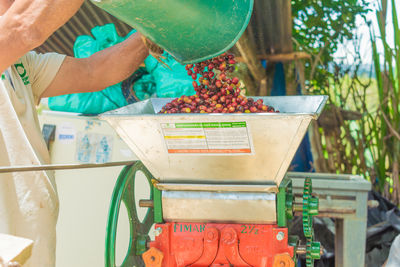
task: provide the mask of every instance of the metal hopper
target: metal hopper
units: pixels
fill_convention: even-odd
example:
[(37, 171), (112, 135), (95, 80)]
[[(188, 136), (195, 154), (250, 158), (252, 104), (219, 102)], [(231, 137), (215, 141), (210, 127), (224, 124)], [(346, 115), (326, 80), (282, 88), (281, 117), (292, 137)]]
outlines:
[(295, 153), (311, 121), (320, 115), (328, 96), (283, 96), (281, 97), (261, 97), (265, 103), (276, 108), (281, 113), (227, 114), (157, 114), (164, 104), (171, 102), (172, 98), (156, 98), (143, 101), (112, 111), (101, 114), (100, 119), (108, 121), (121, 137), (155, 177), (161, 181), (166, 182), (215, 183), (239, 184), (244, 183), (250, 184), (279, 185), (284, 176)]

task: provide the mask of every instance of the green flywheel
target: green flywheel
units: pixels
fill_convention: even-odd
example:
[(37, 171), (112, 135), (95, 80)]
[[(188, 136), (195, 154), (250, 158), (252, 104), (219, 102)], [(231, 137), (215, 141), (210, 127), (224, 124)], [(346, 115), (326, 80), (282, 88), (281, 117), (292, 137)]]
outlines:
[(140, 255), (147, 250), (146, 244), (150, 240), (148, 235), (151, 228), (154, 223), (154, 209), (149, 207), (143, 221), (139, 220), (135, 199), (135, 184), (136, 174), (140, 171), (144, 174), (150, 186), (150, 200), (154, 200), (154, 188), (153, 183), (155, 179), (140, 161), (139, 161), (130, 166), (126, 166), (121, 172), (117, 180), (112, 197), (109, 212), (106, 235), (105, 258), (105, 267), (116, 267), (115, 256), (116, 237), (119, 214), (121, 203), (124, 203), (127, 210), (130, 227), (130, 240), (128, 250), (121, 267), (144, 266), (144, 263)]

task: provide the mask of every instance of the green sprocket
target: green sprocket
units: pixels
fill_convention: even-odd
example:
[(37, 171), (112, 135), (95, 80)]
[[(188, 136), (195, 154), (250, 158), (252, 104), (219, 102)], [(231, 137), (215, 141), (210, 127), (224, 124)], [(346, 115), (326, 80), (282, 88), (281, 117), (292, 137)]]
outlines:
[(310, 178), (306, 178), (304, 183), (303, 196), (303, 207), (302, 211), (303, 219), (302, 217), (303, 223), (303, 228), (304, 234), (306, 238), (312, 237), (313, 233), (312, 224), (312, 216), (310, 216), (309, 211), (309, 201), (311, 197), (312, 189), (311, 179)]
[(321, 249), (320, 242), (316, 242), (312, 241), (314, 239), (312, 238), (307, 238), (306, 249), (306, 267), (313, 267), (314, 265), (314, 260), (316, 259), (320, 259), (320, 253)]
[(304, 183), (303, 198), (303, 209), (302, 213), (303, 217), (302, 219), (303, 223), (303, 231), (306, 238), (306, 267), (314, 267), (314, 259), (320, 259), (320, 242), (313, 242), (314, 235), (312, 222), (312, 216), (317, 215), (318, 211), (319, 202), (317, 197), (312, 196), (312, 185), (311, 178), (306, 178)]

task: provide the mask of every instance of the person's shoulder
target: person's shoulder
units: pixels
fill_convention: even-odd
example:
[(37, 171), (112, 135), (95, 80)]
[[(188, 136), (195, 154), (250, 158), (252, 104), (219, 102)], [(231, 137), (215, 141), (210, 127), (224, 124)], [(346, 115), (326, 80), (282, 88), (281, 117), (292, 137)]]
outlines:
[(64, 55), (54, 52), (41, 53), (34, 51), (30, 51), (24, 55), (21, 59), (23, 58), (26, 60), (39, 60), (44, 58), (48, 58), (57, 57), (63, 56)]
[(29, 52), (25, 54), (25, 55), (20, 58), (22, 59), (26, 59), (24, 60), (35, 57), (39, 55), (37, 52), (33, 51), (29, 51)]
[(37, 53), (34, 51), (29, 51), (29, 52), (25, 54), (20, 58), (19, 58), (15, 64), (20, 64), (27, 65), (27, 67), (34, 62), (36, 57), (37, 57)]
[(16, 64), (18, 64), (22, 62), (26, 62), (30, 60), (28, 59), (31, 58), (35, 52), (33, 51), (31, 51), (27, 53), (22, 56), (17, 60), (13, 63)]
[(51, 65), (57, 64), (60, 62), (62, 62), (65, 56), (61, 54), (53, 52), (43, 53), (39, 53), (35, 51), (31, 51), (27, 53), (20, 59), (20, 62), (28, 68), (33, 72), (42, 70), (45, 67), (50, 64)]

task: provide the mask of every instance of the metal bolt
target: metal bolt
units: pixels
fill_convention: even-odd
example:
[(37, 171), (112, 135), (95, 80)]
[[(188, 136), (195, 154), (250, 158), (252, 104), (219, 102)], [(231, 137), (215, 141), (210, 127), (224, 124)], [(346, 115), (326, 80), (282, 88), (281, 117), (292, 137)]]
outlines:
[(152, 200), (147, 200), (141, 199), (143, 200), (139, 200), (139, 207), (146, 208), (153, 208), (154, 206), (154, 201)]
[(162, 228), (161, 227), (157, 227), (155, 230), (155, 236), (159, 236), (162, 232)]
[(235, 230), (233, 228), (229, 227), (230, 228), (225, 228), (222, 234), (222, 242), (225, 244), (232, 244), (238, 240), (237, 234)]
[(281, 231), (277, 233), (279, 234), (276, 235), (276, 239), (279, 241), (283, 240), (285, 236), (284, 232)]
[(225, 242), (229, 242), (233, 241), (234, 237), (233, 237), (232, 233), (228, 232), (226, 232), (223, 237), (223, 239)]
[(296, 254), (301, 255), (307, 254), (306, 253), (306, 246), (302, 245), (304, 246), (297, 246), (296, 250)]
[[(296, 254), (301, 255), (305, 255), (307, 251), (306, 248), (306, 246), (304, 245), (299, 245), (296, 249)], [(320, 255), (323, 255), (324, 253), (324, 249), (321, 245), (320, 247)]]
[(206, 239), (205, 241), (209, 242), (213, 242), (217, 240), (218, 239), (218, 235), (219, 231), (215, 228), (211, 227), (205, 230), (206, 231), (205, 236), (206, 234)]

